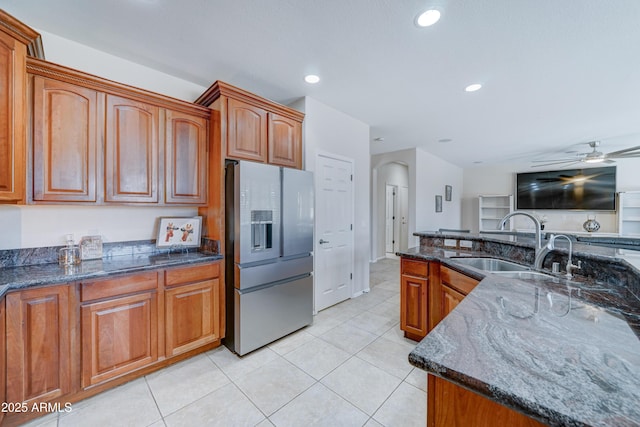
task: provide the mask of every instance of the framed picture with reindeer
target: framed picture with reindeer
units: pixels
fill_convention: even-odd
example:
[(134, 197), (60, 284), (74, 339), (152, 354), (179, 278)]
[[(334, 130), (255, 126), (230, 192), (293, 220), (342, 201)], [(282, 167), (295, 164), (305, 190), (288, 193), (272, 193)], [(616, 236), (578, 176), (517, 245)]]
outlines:
[(161, 248), (174, 248), (199, 247), (201, 242), (201, 234), (202, 216), (196, 216), (194, 217), (159, 217), (158, 232), (156, 242), (156, 247)]

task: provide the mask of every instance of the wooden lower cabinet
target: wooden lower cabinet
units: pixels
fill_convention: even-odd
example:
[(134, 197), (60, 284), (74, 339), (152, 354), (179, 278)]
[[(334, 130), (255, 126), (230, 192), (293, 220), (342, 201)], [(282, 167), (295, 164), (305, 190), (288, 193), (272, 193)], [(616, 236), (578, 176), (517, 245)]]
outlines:
[[(6, 342), (4, 338), (6, 329), (5, 328), (5, 299), (0, 300), (0, 402), (7, 402), (6, 397)], [(0, 410), (0, 425), (4, 419), (5, 411)]]
[(6, 402), (25, 402), (29, 405), (35, 402), (46, 402), (68, 394), (72, 391), (74, 384), (72, 377), (72, 367), (77, 365), (76, 356), (78, 352), (72, 349), (72, 332), (74, 328), (73, 312), (70, 308), (70, 285), (61, 285), (14, 292), (6, 295), (6, 361), (7, 383)]
[(436, 288), (433, 311), (438, 314), (432, 326), (433, 327), (448, 315), (473, 289), (479, 282), (479, 281), (449, 268), (444, 266), (440, 266), (439, 282), (435, 286)]
[(157, 292), (147, 292), (140, 294), (113, 298), (106, 301), (91, 303), (81, 306), (82, 346), (83, 361), (82, 366), (82, 386), (87, 387), (135, 370), (155, 362), (158, 358), (158, 327)]
[(158, 361), (158, 271), (140, 273), (86, 282), (80, 284), (81, 316), (82, 369), (82, 387), (86, 388), (110, 379), (136, 370)]
[(219, 263), (194, 268), (190, 267), (179, 268), (166, 271), (165, 286), (172, 286), (165, 290), (165, 331), (166, 354), (168, 358), (221, 339), (221, 288), (219, 276)]
[(540, 427), (545, 425), (525, 415), (441, 378), (428, 374), (428, 388), (427, 427), (493, 427), (498, 426), (521, 427)]
[(403, 258), (401, 259), (400, 304), (400, 314), (401, 322), (400, 326), (404, 333), (405, 337), (418, 341), (425, 337), (428, 331), (428, 308), (429, 300), (428, 296), (429, 288), (429, 263), (425, 261)]

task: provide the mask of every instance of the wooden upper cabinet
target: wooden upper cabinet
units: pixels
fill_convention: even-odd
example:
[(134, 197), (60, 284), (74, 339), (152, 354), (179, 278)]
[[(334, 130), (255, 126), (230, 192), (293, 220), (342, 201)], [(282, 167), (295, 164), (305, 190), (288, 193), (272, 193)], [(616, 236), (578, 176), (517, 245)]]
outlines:
[(266, 162), (267, 158), (267, 113), (264, 109), (257, 107), (245, 102), (231, 98), (228, 100), (227, 111), (228, 116), (227, 127), (228, 134), (227, 139), (227, 157)]
[(97, 202), (96, 180), (96, 153), (98, 145), (98, 130), (97, 126), (98, 96), (96, 91), (67, 83), (36, 76), (33, 81), (33, 201), (58, 201)]
[(220, 115), (220, 120), (215, 122), (218, 128), (211, 132), (213, 147), (220, 147), (223, 159), (248, 160), (295, 168), (302, 168), (302, 125), (304, 114), (289, 107), (284, 106), (223, 82), (217, 81), (194, 102), (209, 107)]
[(268, 162), (276, 165), (300, 169), (302, 166), (302, 124), (298, 121), (273, 113), (269, 113), (268, 119), (269, 127), (268, 136), (269, 134), (268, 145)]
[(208, 123), (206, 119), (196, 117), (183, 113), (168, 110), (166, 114), (165, 151), (165, 203), (170, 204), (205, 204), (207, 200), (207, 188), (208, 164), (207, 157), (208, 135)]
[(27, 127), (28, 119), (27, 108), (26, 61), (27, 55), (40, 58), (44, 56), (40, 35), (34, 30), (7, 13), (0, 9), (0, 203), (21, 203), (26, 201), (27, 151)]
[(7, 393), (6, 398), (8, 402), (43, 402), (64, 396), (72, 391), (72, 365), (77, 363), (75, 357), (77, 351), (71, 351), (71, 333), (73, 322), (71, 316), (68, 285), (27, 290), (11, 293), (6, 296), (6, 321), (7, 353)]
[(25, 70), (26, 46), (11, 36), (0, 30), (0, 202), (14, 203), (23, 201), (25, 197), (26, 163), (26, 99)]
[(158, 145), (159, 109), (155, 106), (112, 95), (107, 95), (106, 106), (105, 170), (105, 202), (135, 202), (158, 203)]
[(30, 203), (127, 203), (161, 205), (207, 205), (209, 127), (211, 109), (121, 84), (42, 60), (27, 58), (26, 65), (32, 96), (31, 116), (33, 127), (31, 138), (33, 153), (31, 166), (32, 191), (28, 193)]

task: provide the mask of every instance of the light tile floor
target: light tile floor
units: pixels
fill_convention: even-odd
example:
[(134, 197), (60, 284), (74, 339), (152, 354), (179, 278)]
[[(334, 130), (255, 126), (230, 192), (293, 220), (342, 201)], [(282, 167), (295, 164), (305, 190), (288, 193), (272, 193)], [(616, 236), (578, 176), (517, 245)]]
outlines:
[(426, 373), (411, 366), (406, 357), (416, 344), (404, 338), (399, 328), (399, 263), (397, 259), (385, 259), (370, 265), (370, 292), (322, 311), (316, 316), (312, 325), (241, 358), (232, 353), (223, 346), (75, 404), (71, 413), (52, 414), (34, 421), (29, 425), (56, 426), (260, 426), (369, 426), (424, 426), (426, 422)]

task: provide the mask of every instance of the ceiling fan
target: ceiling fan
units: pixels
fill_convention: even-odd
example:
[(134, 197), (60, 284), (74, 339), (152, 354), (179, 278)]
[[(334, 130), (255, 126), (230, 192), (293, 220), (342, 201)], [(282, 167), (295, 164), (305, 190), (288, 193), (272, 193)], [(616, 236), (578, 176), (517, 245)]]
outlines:
[(629, 148), (608, 153), (604, 153), (598, 150), (600, 143), (599, 141), (592, 141), (588, 143), (592, 150), (592, 152), (576, 154), (577, 157), (565, 159), (549, 160), (534, 160), (533, 163), (543, 163), (532, 165), (532, 167), (539, 167), (557, 165), (563, 164), (568, 165), (579, 163), (588, 163), (592, 164), (599, 163), (615, 163), (614, 159), (640, 157), (640, 146), (637, 146)]

